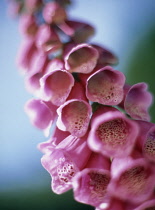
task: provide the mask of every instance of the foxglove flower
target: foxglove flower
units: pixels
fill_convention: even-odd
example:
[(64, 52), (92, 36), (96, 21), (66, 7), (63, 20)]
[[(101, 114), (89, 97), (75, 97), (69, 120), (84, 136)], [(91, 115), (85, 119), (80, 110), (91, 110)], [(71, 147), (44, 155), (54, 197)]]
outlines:
[(61, 130), (68, 131), (74, 136), (80, 137), (84, 136), (87, 131), (88, 128), (91, 115), (91, 107), (88, 102), (87, 102), (83, 100), (73, 99), (67, 101), (57, 109), (58, 117), (57, 125)]
[(29, 73), (27, 74), (25, 78), (26, 86), (27, 90), (35, 94), (36, 95), (38, 95), (40, 90), (40, 78), (44, 75), (46, 67), (48, 63), (48, 58), (46, 54), (44, 52), (40, 51), (36, 51), (36, 53), (34, 54), (30, 69), (29, 68)]
[(134, 154), (125, 158), (116, 158), (112, 161), (111, 170), (111, 176), (112, 178), (110, 183), (108, 187), (108, 191), (114, 196), (127, 201), (131, 201), (136, 204), (141, 203), (148, 199), (153, 193), (154, 187), (155, 187), (154, 180), (154, 174), (155, 176), (154, 170), (152, 167), (145, 158), (142, 157), (134, 151)]
[[(52, 189), (55, 193), (60, 194), (65, 192), (72, 188), (72, 179), (78, 171), (83, 169), (85, 166), (88, 160), (91, 153), (87, 145), (86, 138), (87, 140), (87, 135), (81, 138), (74, 137), (70, 135), (61, 142), (56, 146), (54, 152), (52, 149), (52, 153), (48, 152), (43, 156), (41, 160), (42, 164), (44, 167), (50, 174), (52, 178)], [(81, 157), (80, 162), (79, 159), (79, 154)]]
[(106, 105), (118, 105), (123, 99), (124, 92), (123, 91), (123, 87), (125, 82), (125, 78), (124, 74), (116, 70), (114, 70), (109, 66), (107, 66), (99, 70), (90, 76), (87, 81), (86, 88), (86, 92), (87, 98), (91, 101), (100, 103)]
[(121, 157), (129, 155), (132, 151), (138, 134), (139, 129), (136, 123), (133, 121), (127, 118), (124, 114), (117, 110), (118, 109), (108, 107), (104, 108), (101, 107), (98, 111), (97, 109), (97, 114), (94, 113), (93, 119), (91, 123), (91, 128), (88, 139), (88, 144), (91, 149), (96, 152), (100, 152), (100, 153), (109, 157)]
[(74, 84), (74, 79), (71, 73), (70, 73), (65, 70), (55, 70), (46, 74), (40, 79), (41, 91), (41, 98), (46, 101), (51, 101), (54, 105), (59, 106), (65, 102)]
[(110, 160), (107, 159), (103, 156), (99, 154), (92, 153), (87, 164), (83, 170), (78, 172), (75, 176), (73, 182), (73, 186), (74, 196), (75, 200), (76, 200), (83, 203), (88, 204), (95, 206), (99, 206), (100, 204), (104, 202), (104, 200), (108, 199), (107, 191), (107, 187), (110, 181), (110, 170), (109, 172), (110, 166)]
[(67, 16), (65, 9), (58, 4), (59, 3), (53, 2), (48, 2), (43, 9), (43, 18), (45, 19), (46, 23), (51, 24), (59, 24), (65, 20)]
[(152, 103), (153, 99), (152, 95), (148, 91), (147, 89), (148, 87), (146, 83), (138, 83), (130, 87), (126, 94), (126, 96), (124, 102), (124, 108), (127, 113), (133, 118), (135, 119), (142, 120), (150, 121), (150, 116), (148, 112), (148, 109)]
[(62, 45), (58, 35), (57, 34), (51, 26), (46, 24), (44, 24), (40, 26), (37, 33), (36, 38), (36, 44), (37, 48), (45, 52), (47, 52), (47, 53), (56, 51), (60, 49)]
[(66, 53), (64, 57), (65, 65), (66, 70), (67, 70), (70, 72), (78, 72), (86, 74), (90, 73), (94, 68), (96, 65), (98, 57), (98, 51), (90, 45), (83, 43), (85, 44), (79, 44), (75, 46), (74, 46)]
[(35, 54), (37, 50), (34, 39), (28, 39), (28, 38), (23, 40), (20, 47), (18, 51), (17, 60), (17, 64), (19, 68), (20, 69), (21, 69), (23, 73), (29, 73), (29, 70), (31, 66), (32, 60), (33, 62), (33, 57)]
[(108, 65), (113, 65), (118, 63), (118, 59), (114, 54), (104, 47), (98, 46), (100, 45), (93, 44), (92, 46), (96, 48), (98, 50), (99, 54), (99, 56), (97, 64), (98, 65), (103, 66), (101, 67)]
[(25, 105), (25, 111), (29, 117), (32, 124), (36, 127), (45, 131), (45, 135), (47, 131), (47, 135), (48, 135), (49, 129), (51, 126), (51, 125), (55, 119), (57, 115), (56, 114), (56, 109), (57, 107), (52, 104), (48, 102), (48, 103), (43, 101), (39, 99), (30, 99)]
[(84, 136), (87, 131), (89, 124), (90, 118), (92, 113), (92, 109), (85, 96), (83, 87), (80, 82), (75, 82), (75, 83), (69, 96), (66, 102), (60, 106), (57, 110), (58, 116), (57, 125), (60, 129), (65, 131), (69, 131), (73, 136), (80, 137)]
[(71, 37), (74, 42), (77, 43), (83, 43), (87, 41), (90, 37), (91, 36), (94, 34), (94, 28), (90, 25), (86, 23), (77, 21), (66, 20), (66, 21), (61, 24), (58, 25), (61, 30), (66, 34)]
[(29, 14), (24, 14), (23, 16), (22, 14), (19, 24), (19, 30), (23, 36), (31, 37), (35, 37), (36, 34), (38, 29), (38, 24), (37, 26), (36, 20), (34, 16)]

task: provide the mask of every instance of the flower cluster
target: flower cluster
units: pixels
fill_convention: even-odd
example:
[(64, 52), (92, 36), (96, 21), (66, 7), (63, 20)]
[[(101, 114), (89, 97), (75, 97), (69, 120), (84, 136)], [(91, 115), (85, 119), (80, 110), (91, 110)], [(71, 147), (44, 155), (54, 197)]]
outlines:
[(148, 86), (144, 82), (132, 85), (127, 84), (125, 76), (122, 72), (115, 70), (112, 66), (117, 63), (117, 57), (107, 49), (101, 46), (88, 42), (90, 37), (94, 34), (94, 28), (87, 23), (69, 19), (67, 12), (67, 6), (70, 2), (66, 0), (45, 1), (39, 0), (31, 0), (19, 1), (11, 0), (14, 15), (20, 15), (20, 19), (19, 28), (23, 38), (17, 59), (18, 66), (25, 75), (26, 88), (35, 96), (25, 104), (25, 110), (34, 126), (42, 130), (50, 139), (37, 145), (39, 149), (43, 154), (41, 163), (51, 176), (51, 184), (52, 190), (59, 195), (73, 188), (74, 197), (77, 201), (94, 206), (96, 210), (151, 210), (155, 209), (155, 197), (154, 193), (155, 187), (155, 124), (150, 122), (149, 108), (152, 104), (153, 98), (151, 94), (148, 90)]

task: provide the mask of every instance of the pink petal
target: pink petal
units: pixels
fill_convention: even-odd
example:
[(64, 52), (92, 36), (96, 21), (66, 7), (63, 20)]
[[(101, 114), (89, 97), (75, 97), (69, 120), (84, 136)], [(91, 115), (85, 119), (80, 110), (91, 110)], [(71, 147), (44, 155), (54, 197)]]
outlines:
[(100, 103), (106, 105), (116, 105), (120, 103), (122, 101), (124, 93), (123, 91), (123, 87), (125, 82), (125, 78), (124, 74), (116, 70), (114, 70), (110, 67), (108, 66), (99, 70), (90, 76), (87, 81), (86, 88), (86, 92), (87, 98), (91, 101)]

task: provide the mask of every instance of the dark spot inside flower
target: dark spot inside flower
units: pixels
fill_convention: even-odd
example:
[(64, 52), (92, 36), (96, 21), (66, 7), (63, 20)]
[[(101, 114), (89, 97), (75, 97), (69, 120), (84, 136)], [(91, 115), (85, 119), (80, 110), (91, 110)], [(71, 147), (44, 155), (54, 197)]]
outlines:
[(124, 145), (126, 143), (126, 139), (128, 135), (129, 131), (127, 127), (127, 126), (126, 122), (122, 119), (114, 119), (116, 120), (109, 121), (104, 123), (99, 126), (96, 132), (97, 135), (100, 140), (105, 144), (112, 147), (116, 147), (122, 145)]
[(94, 197), (94, 196), (98, 199), (103, 198), (106, 193), (107, 189), (107, 187), (110, 181), (110, 177), (108, 175), (96, 172), (91, 172), (88, 174), (90, 178), (89, 183), (89, 187), (91, 190), (91, 196)]
[(130, 194), (134, 195), (138, 195), (139, 193), (144, 191), (146, 186), (147, 173), (143, 166), (138, 166), (133, 168), (132, 168), (122, 174), (119, 181), (119, 187), (120, 187), (125, 190)]

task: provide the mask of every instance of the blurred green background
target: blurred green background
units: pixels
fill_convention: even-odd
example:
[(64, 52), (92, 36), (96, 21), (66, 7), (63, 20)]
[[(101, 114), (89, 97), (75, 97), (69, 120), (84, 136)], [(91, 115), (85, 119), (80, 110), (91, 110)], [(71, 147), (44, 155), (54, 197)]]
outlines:
[[(34, 128), (30, 123), (28, 118), (24, 112), (23, 107), (26, 101), (32, 97), (25, 89), (23, 78), (20, 74), (15, 63), (16, 54), (22, 39), (18, 31), (18, 20), (11, 19), (7, 14), (7, 4), (5, 0), (0, 1), (0, 19), (1, 29), (0, 38), (1, 42), (0, 55), (0, 65), (1, 69), (0, 86), (0, 96), (1, 118), (0, 125), (1, 129), (0, 136), (0, 210), (28, 210), (32, 209), (41, 210), (60, 210), (65, 208), (69, 210), (84, 209), (93, 209), (92, 207), (78, 203), (73, 198), (72, 191), (61, 195), (56, 195), (52, 193), (50, 186), (51, 179), (49, 175), (40, 164), (41, 153), (37, 150), (36, 145), (41, 142), (46, 140), (42, 133)], [(155, 5), (154, 0), (116, 0), (84, 0), (74, 0), (74, 5), (69, 11), (72, 18), (90, 22), (96, 29), (96, 34), (92, 40), (94, 42), (105, 46), (114, 52), (119, 57), (119, 64), (114, 68), (125, 73), (128, 83), (133, 84), (139, 82), (147, 82), (149, 86), (149, 90), (155, 95), (155, 13)], [(152, 122), (155, 122), (155, 106), (153, 105), (151, 109)]]

